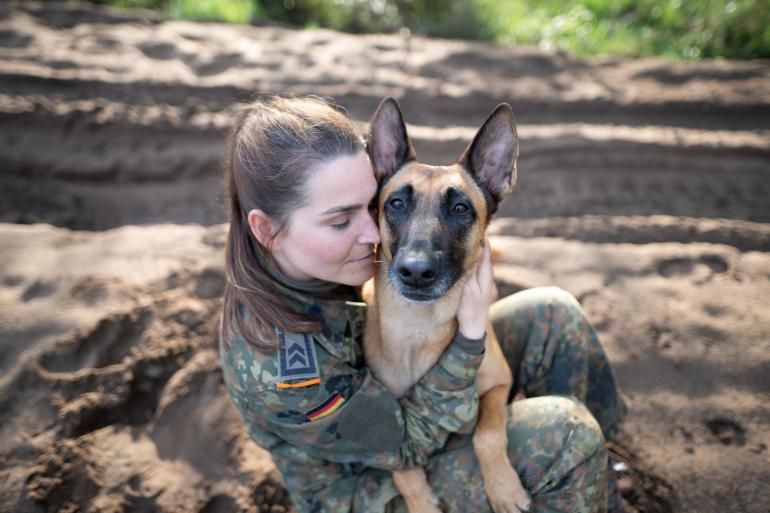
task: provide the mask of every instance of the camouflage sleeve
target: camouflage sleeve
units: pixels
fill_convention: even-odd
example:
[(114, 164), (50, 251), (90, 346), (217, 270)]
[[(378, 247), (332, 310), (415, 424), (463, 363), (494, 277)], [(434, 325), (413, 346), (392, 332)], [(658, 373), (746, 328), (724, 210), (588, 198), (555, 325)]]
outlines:
[(310, 456), (340, 463), (359, 463), (366, 466), (390, 469), (426, 464), (430, 454), (444, 445), (450, 433), (466, 431), (475, 423), (478, 407), (478, 394), (475, 379), (483, 354), (478, 341), (459, 340), (455, 339), (436, 363), (404, 398), (398, 399), (373, 377), (367, 368), (356, 369), (337, 359), (328, 357), (321, 346), (317, 345), (322, 377), (321, 383), (305, 386), (280, 388), (262, 380), (261, 389), (243, 389), (237, 402), (246, 422), (269, 432), (301, 449)]

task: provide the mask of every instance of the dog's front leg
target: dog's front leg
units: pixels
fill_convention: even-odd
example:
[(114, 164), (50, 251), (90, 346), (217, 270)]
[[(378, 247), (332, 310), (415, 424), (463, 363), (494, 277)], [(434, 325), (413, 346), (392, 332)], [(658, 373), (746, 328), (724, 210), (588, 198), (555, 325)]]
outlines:
[(473, 439), (474, 450), (480, 463), (486, 494), (495, 513), (517, 513), (529, 510), (530, 499), (508, 457), (507, 418), (507, 400), (510, 386), (505, 384), (496, 386), (486, 391), (480, 400), (479, 411), (479, 421)]
[(409, 513), (442, 513), (438, 506), (438, 500), (428, 483), (426, 474), (422, 467), (414, 467), (407, 469), (399, 470), (393, 472), (394, 480), (406, 503)]

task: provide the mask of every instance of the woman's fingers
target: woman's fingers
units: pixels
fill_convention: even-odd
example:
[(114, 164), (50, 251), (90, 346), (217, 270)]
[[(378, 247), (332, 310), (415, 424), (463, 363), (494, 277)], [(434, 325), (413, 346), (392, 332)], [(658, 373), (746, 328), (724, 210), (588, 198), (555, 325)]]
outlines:
[(491, 252), (488, 243), (485, 243), (481, 258), (475, 272), (465, 284), (459, 310), (457, 315), (460, 331), (469, 338), (478, 338), (484, 334), (488, 317), (488, 312), (491, 301), (492, 283)]
[(482, 257), (477, 269), (477, 280), (482, 293), (490, 293), (493, 279), (492, 278), (491, 249), (488, 240), (485, 240), (485, 244), (483, 250)]

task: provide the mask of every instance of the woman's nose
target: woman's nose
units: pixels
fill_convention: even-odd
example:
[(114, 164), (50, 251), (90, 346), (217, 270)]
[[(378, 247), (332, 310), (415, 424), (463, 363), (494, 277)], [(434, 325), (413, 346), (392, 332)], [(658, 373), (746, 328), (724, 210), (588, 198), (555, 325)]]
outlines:
[(372, 216), (371, 213), (367, 212), (364, 226), (359, 238), (358, 242), (362, 244), (379, 244), (380, 240), (379, 229)]

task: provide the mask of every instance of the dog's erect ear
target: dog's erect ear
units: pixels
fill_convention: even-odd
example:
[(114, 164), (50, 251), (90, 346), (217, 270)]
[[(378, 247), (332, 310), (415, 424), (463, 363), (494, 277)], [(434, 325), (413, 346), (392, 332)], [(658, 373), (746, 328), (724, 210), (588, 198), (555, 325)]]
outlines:
[(492, 214), (504, 196), (511, 191), (516, 180), (516, 163), (518, 155), (518, 140), (513, 111), (508, 104), (504, 103), (498, 106), (485, 122), (458, 161), (463, 166), (471, 173), (479, 185), (489, 193), (493, 201), (492, 208)]
[(368, 151), (375, 170), (375, 174), (378, 180), (387, 179), (405, 163), (416, 159), (416, 155), (409, 139), (400, 109), (395, 99), (391, 97), (385, 97), (371, 119), (368, 138)]

